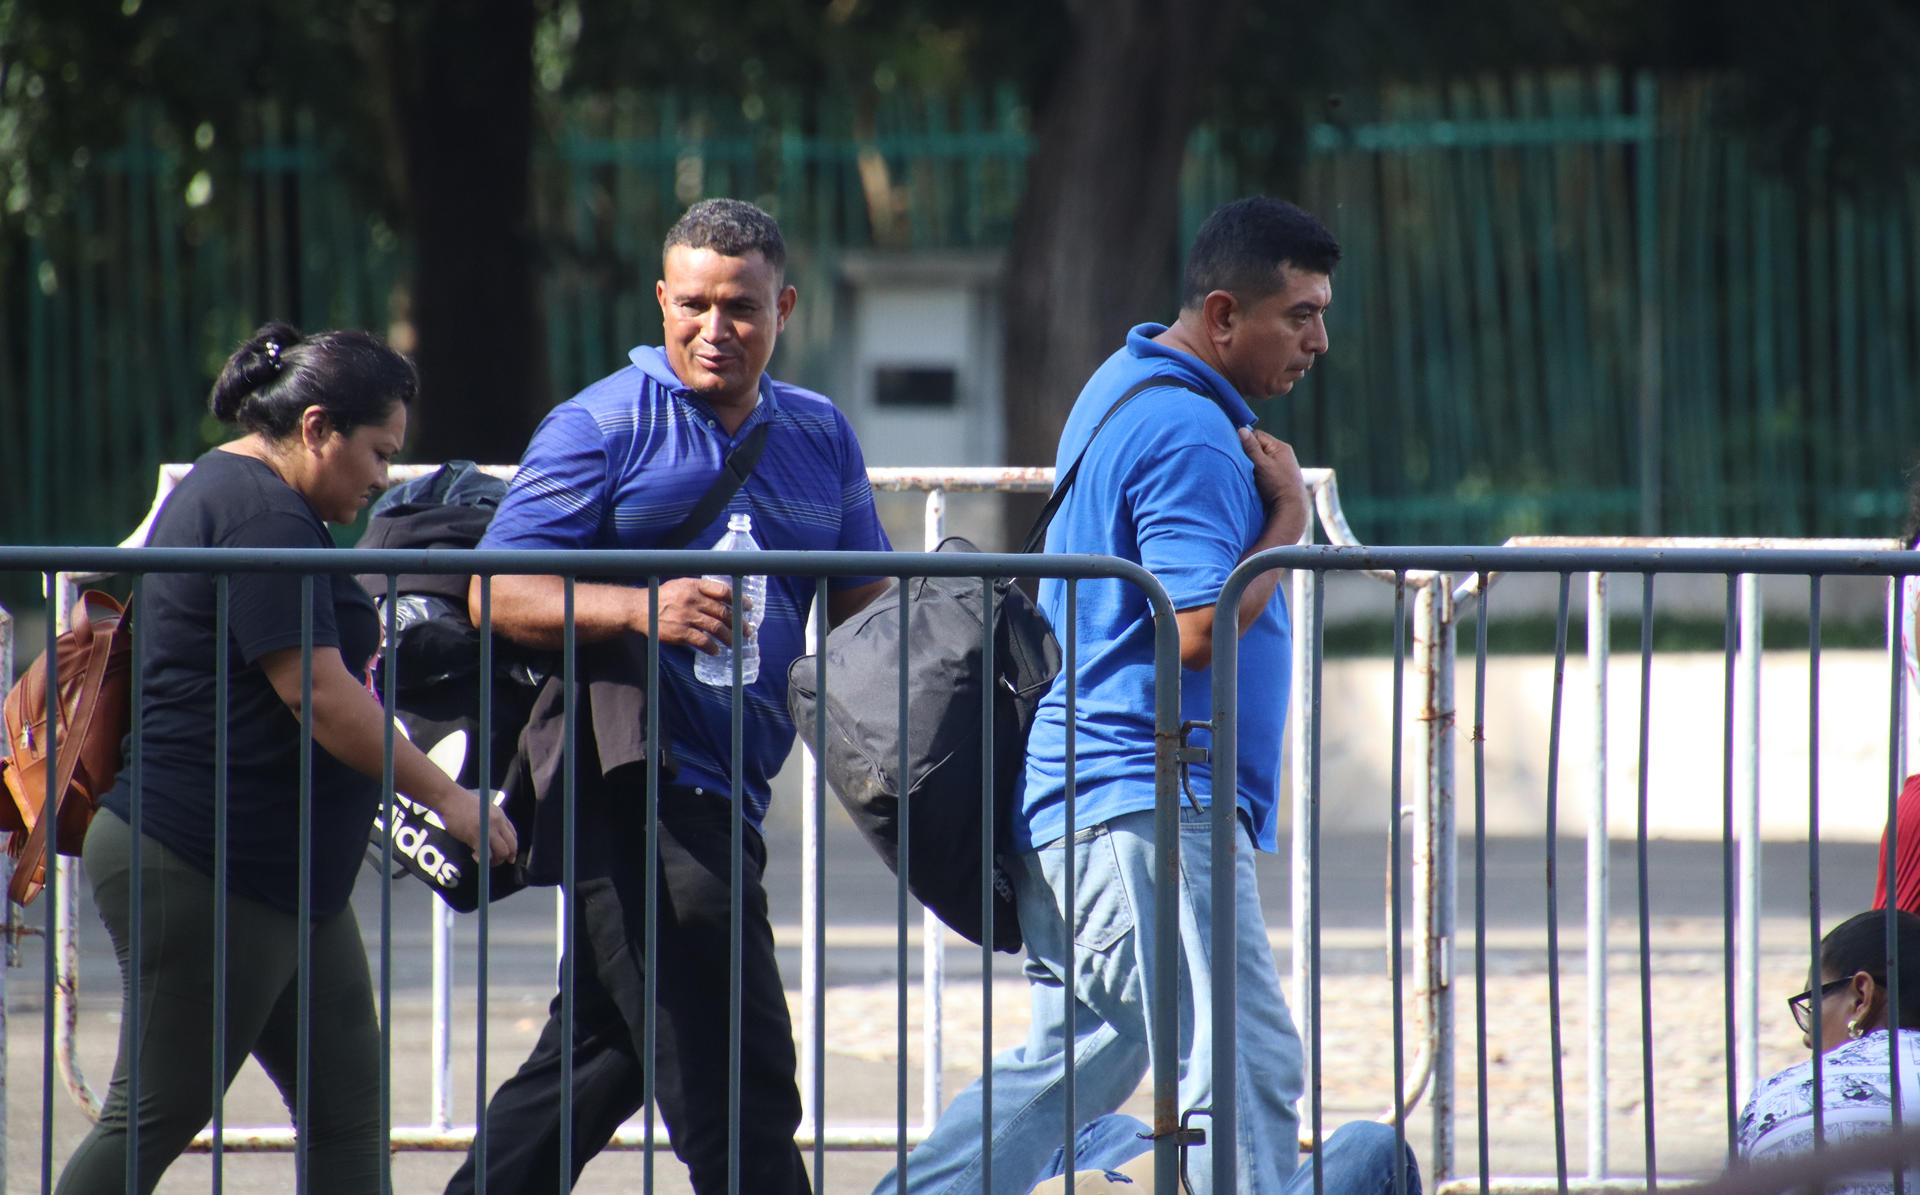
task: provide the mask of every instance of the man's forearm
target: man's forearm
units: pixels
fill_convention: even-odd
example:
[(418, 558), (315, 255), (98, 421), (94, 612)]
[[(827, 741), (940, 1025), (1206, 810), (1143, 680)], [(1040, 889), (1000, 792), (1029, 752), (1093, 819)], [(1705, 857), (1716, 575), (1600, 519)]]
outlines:
[[(500, 575), (491, 580), (491, 615), (494, 629), (508, 640), (529, 647), (551, 649), (563, 647), (565, 624), (565, 583), (561, 577)], [(576, 642), (583, 644), (607, 640), (629, 632), (646, 633), (646, 593), (626, 586), (577, 581), (574, 586), (573, 620)], [(475, 576), (469, 586), (469, 615), (476, 626), (480, 625), (482, 613), (482, 579)]]
[[(1291, 546), (1298, 544), (1308, 525), (1309, 513), (1303, 493), (1301, 500), (1283, 500), (1271, 510), (1260, 535), (1242, 556), (1242, 561), (1271, 548)], [(1279, 580), (1280, 570), (1267, 570), (1254, 578), (1243, 592), (1238, 611), (1238, 631), (1243, 635), (1258, 618), (1270, 600)]]

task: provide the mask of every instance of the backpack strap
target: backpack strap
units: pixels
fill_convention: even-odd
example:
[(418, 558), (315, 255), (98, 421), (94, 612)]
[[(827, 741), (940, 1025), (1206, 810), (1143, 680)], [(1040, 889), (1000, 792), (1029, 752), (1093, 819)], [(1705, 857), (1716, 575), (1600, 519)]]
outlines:
[[(54, 775), (54, 793), (50, 808), (43, 806), (18, 858), (9, 888), (9, 897), (21, 906), (30, 902), (44, 886), (49, 827), (72, 801), (87, 799), (97, 802), (100, 793), (84, 798), (69, 791), (81, 757), (81, 747), (95, 730), (106, 673), (116, 645), (130, 637), (130, 620), (118, 601), (103, 593), (88, 590), (76, 608), (74, 627), (86, 626), (89, 654), (85, 673), (64, 738), (59, 738), (57, 726), (47, 728), (56, 735), (54, 767), (48, 770)], [(118, 617), (110, 633), (102, 635), (93, 623), (87, 608), (90, 603), (109, 607)], [(61, 704), (57, 685), (48, 680), (56, 702)]]
[(702, 530), (709, 526), (754, 470), (764, 450), (771, 424), (769, 418), (756, 426), (724, 459), (722, 470), (679, 527), (663, 538), (657, 547), (669, 550), (683, 548)]
[(1163, 375), (1154, 375), (1140, 381), (1123, 393), (1108, 409), (1088, 437), (1088, 441), (1056, 486), (1028, 533), (1016, 551), (1023, 554), (1036, 552), (1042, 547), (1047, 529), (1063, 502), (1094, 439), (1109, 420), (1127, 403), (1144, 391), (1161, 387), (1184, 388), (1176, 378)]

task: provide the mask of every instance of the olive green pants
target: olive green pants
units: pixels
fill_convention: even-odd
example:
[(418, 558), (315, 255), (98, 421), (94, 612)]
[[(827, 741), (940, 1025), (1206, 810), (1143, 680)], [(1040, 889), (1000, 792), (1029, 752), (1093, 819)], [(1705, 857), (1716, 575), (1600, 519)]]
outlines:
[[(214, 887), (212, 879), (151, 838), (142, 838), (141, 960), (137, 977), (132, 972), (131, 874), (133, 833), (113, 812), (102, 810), (90, 826), (81, 857), (122, 968), (126, 1007), (138, 1006), (137, 1023), (123, 1011), (118, 1056), (100, 1121), (68, 1162), (57, 1191), (84, 1195), (128, 1191), (129, 1105), (138, 1108), (138, 1191), (151, 1192), (166, 1168), (211, 1120), (215, 1091), (213, 1047)], [(309, 1192), (379, 1192), (388, 1153), (378, 1113), (379, 1034), (365, 949), (350, 907), (311, 926), (311, 1027), (305, 1136)], [(238, 894), (229, 894), (224, 1068), (218, 1087), (223, 1093), (248, 1056), (257, 1058), (292, 1110), (297, 1088), (298, 918)], [(130, 1101), (130, 1062), (139, 1059), (139, 1092)]]

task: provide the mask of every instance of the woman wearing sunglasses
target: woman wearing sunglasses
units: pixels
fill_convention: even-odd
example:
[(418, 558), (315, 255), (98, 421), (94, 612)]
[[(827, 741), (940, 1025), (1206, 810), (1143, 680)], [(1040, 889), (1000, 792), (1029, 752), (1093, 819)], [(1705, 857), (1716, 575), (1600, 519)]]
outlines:
[[(1815, 1106), (1819, 1108), (1822, 1138), (1830, 1144), (1886, 1132), (1893, 1127), (1892, 1072), (1897, 1065), (1902, 1122), (1920, 1121), (1920, 916), (1893, 911), (1899, 1000), (1896, 1030), (1889, 1030), (1889, 966), (1887, 912), (1876, 910), (1855, 915), (1829, 932), (1821, 942), (1820, 965), (1807, 990), (1787, 1000), (1807, 1047), (1820, 1051), (1820, 1089), (1816, 1099), (1812, 1060), (1794, 1065), (1760, 1082), (1739, 1121), (1737, 1149), (1743, 1159), (1756, 1162), (1807, 1152), (1815, 1148)], [(1892, 1174), (1851, 1175), (1826, 1187), (1829, 1194), (1892, 1192)]]

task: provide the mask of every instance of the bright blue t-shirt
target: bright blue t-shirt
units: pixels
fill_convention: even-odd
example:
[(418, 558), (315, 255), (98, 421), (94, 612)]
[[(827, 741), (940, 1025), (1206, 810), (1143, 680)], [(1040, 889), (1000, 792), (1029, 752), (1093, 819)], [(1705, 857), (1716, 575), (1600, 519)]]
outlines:
[[(876, 513), (863, 457), (853, 430), (839, 410), (824, 396), (762, 376), (759, 404), (731, 437), (709, 406), (685, 388), (657, 346), (632, 349), (631, 365), (595, 383), (551, 411), (537, 429), (480, 547), (507, 549), (651, 549), (682, 523), (719, 474), (725, 456), (759, 424), (771, 424), (759, 465), (719, 515), (687, 543), (689, 549), (711, 548), (725, 533), (729, 513), (750, 513), (755, 541), (768, 550), (890, 551)], [(769, 803), (769, 782), (790, 754), (795, 735), (786, 700), (788, 665), (804, 651), (804, 632), (816, 586), (813, 578), (769, 576), (757, 679), (744, 689), (743, 781), (747, 820), (758, 828)], [(693, 676), (694, 650), (669, 643), (662, 648), (662, 721), (680, 769), (675, 782), (731, 794), (731, 688), (705, 685)], [(876, 578), (846, 576), (829, 581), (835, 591), (867, 584)]]
[[(1047, 552), (1107, 554), (1140, 563), (1164, 585), (1177, 611), (1215, 604), (1225, 579), (1260, 533), (1267, 518), (1236, 430), (1256, 420), (1243, 399), (1219, 373), (1189, 354), (1152, 341), (1165, 327), (1143, 323), (1091, 377), (1073, 407), (1059, 445), (1056, 468), (1062, 472), (1087, 448), (1077, 479), (1047, 532)], [(1154, 684), (1152, 611), (1137, 587), (1117, 579), (1079, 582), (1077, 612), (1076, 830), (1154, 806), (1153, 703)], [(1256, 847), (1276, 851), (1279, 766), (1289, 691), (1292, 634), (1284, 598), (1278, 591), (1240, 641), (1238, 807), (1249, 815)], [(1013, 831), (1016, 848), (1035, 849), (1065, 836), (1065, 703), (1067, 674), (1064, 670), (1037, 709)], [(1182, 669), (1181, 719), (1201, 722), (1212, 718), (1211, 672)], [(1065, 582), (1051, 579), (1040, 582), (1040, 605), (1065, 646)], [(1119, 410), (1087, 447), (1094, 427), (1126, 389), (1154, 375), (1168, 377), (1169, 385), (1145, 390)], [(1191, 784), (1203, 803), (1212, 791), (1210, 766), (1191, 765)], [(1196, 729), (1189, 742), (1210, 747), (1210, 733)]]

